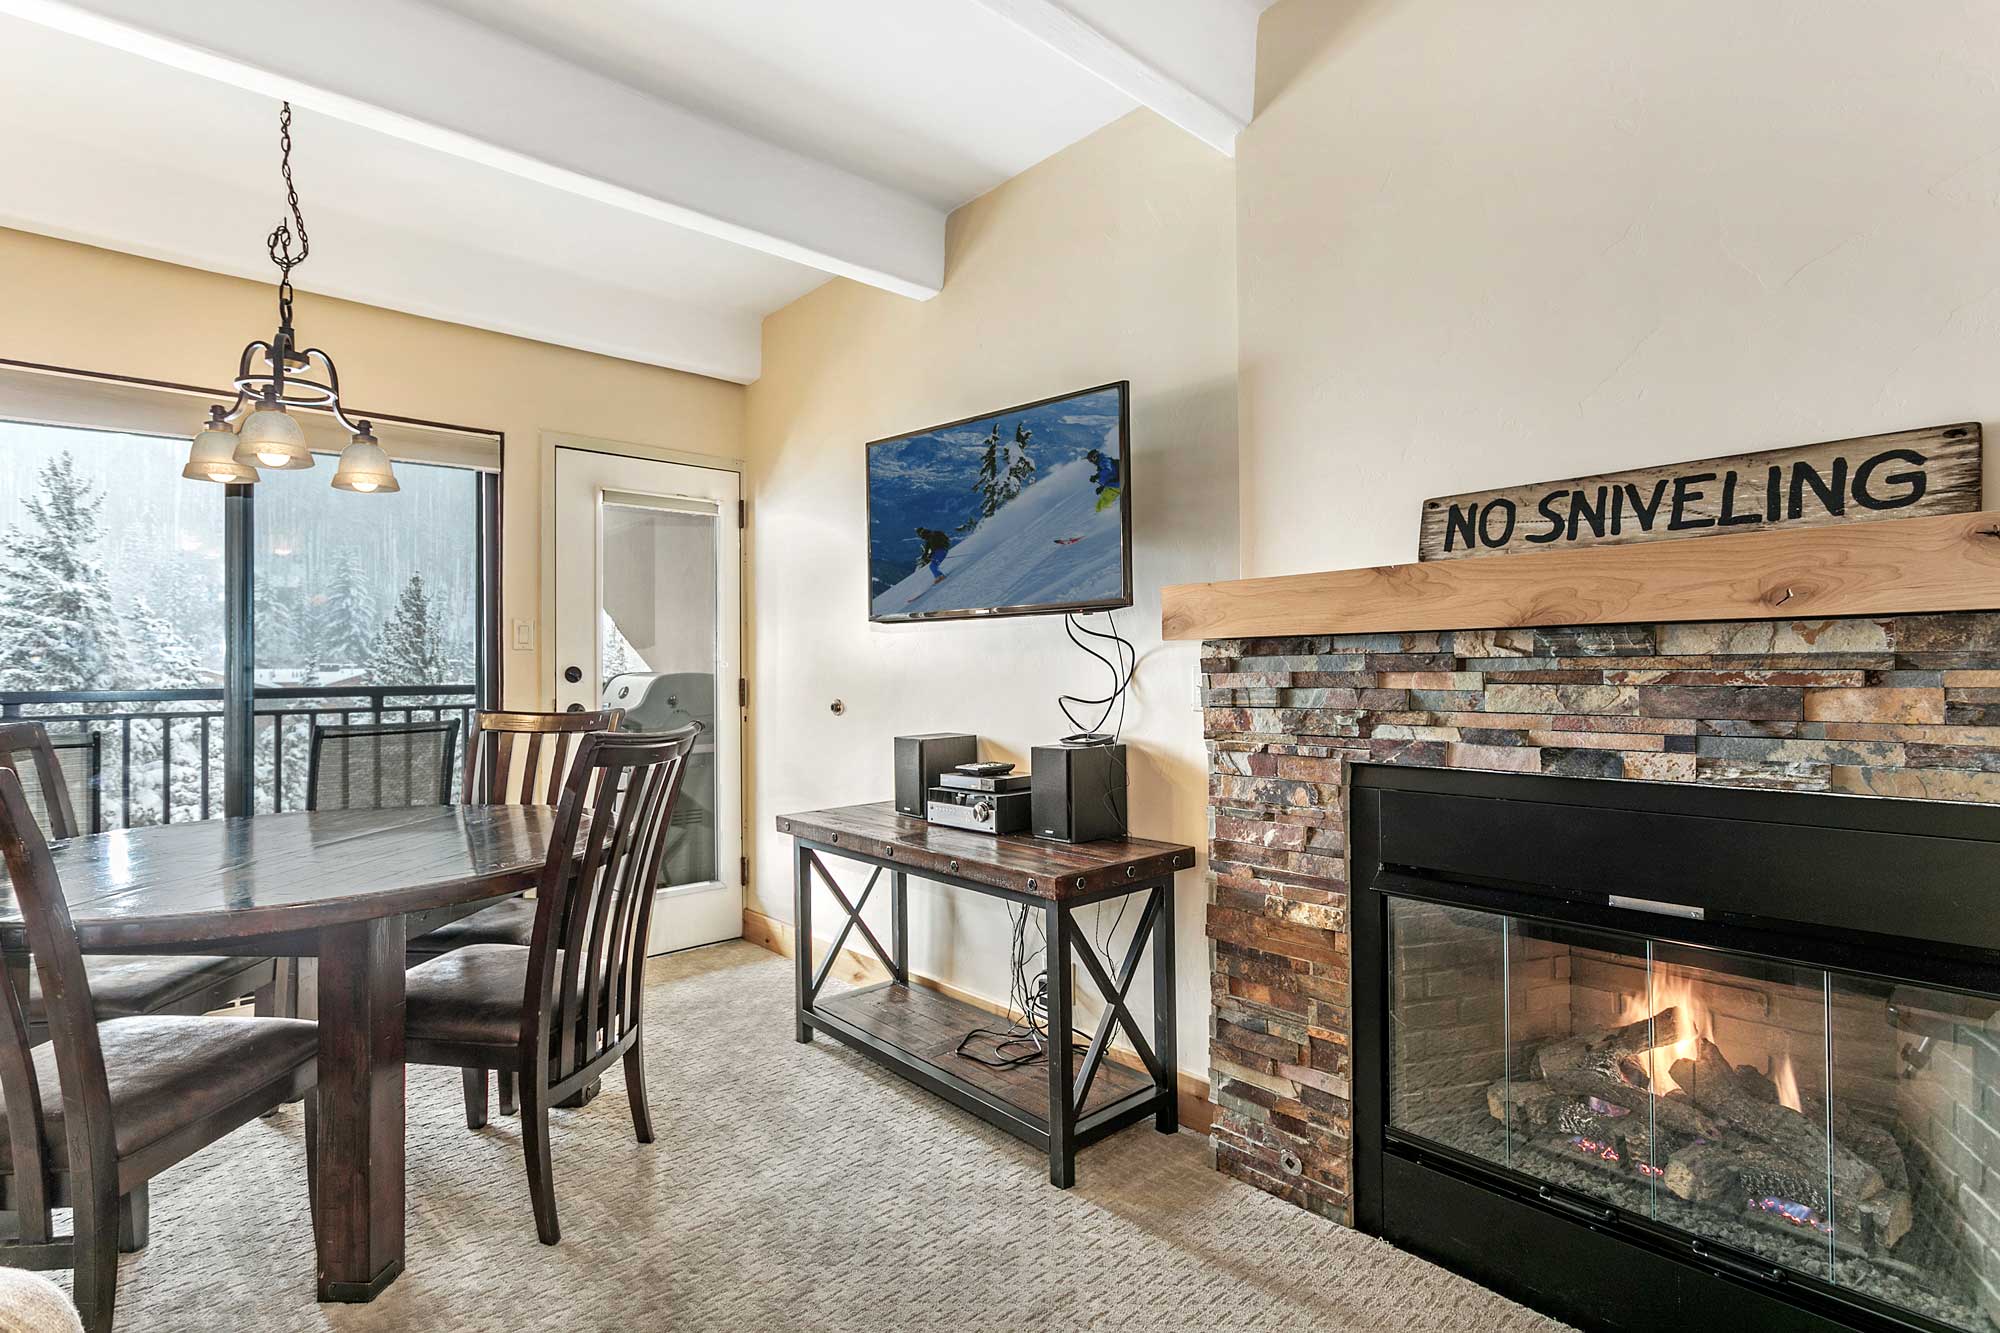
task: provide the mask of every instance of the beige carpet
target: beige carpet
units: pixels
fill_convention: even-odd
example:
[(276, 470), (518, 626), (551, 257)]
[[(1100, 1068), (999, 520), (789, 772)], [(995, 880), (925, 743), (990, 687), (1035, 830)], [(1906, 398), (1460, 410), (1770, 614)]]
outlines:
[(792, 1042), (790, 964), (747, 944), (728, 944), (655, 961), (649, 988), (649, 1059), (658, 1143), (635, 1143), (620, 1082), (584, 1110), (556, 1113), (555, 1164), (564, 1242), (550, 1250), (534, 1240), (515, 1120), (466, 1131), (456, 1071), (412, 1069), (409, 1092), (408, 1271), (372, 1306), (317, 1305), (298, 1109), (248, 1127), (154, 1182), (152, 1245), (120, 1264), (120, 1330), (797, 1329), (1005, 1331), (1052, 1329), (1291, 1329), (1497, 1333), (1560, 1327), (1395, 1248), (1329, 1224), (1209, 1170), (1202, 1138), (1135, 1127), (1081, 1155), (1075, 1190), (1049, 1188), (1043, 1156), (822, 1038), (810, 1048)]

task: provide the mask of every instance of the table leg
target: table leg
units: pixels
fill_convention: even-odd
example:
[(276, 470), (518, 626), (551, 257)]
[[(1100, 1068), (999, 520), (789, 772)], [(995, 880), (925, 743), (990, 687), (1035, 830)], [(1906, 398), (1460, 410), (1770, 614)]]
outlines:
[(1045, 908), (1048, 1046), (1046, 1063), (1049, 1073), (1049, 1179), (1057, 1188), (1069, 1188), (1074, 1182), (1075, 1150), (1074, 1054), (1071, 1038), (1072, 1023), (1070, 973), (1073, 920), (1067, 907), (1052, 899)]
[(404, 982), (406, 931), (401, 916), (323, 929), (321, 933), (318, 978), (319, 1032), (319, 1178), (315, 1202), (319, 1300), (366, 1303), (386, 1288), (404, 1268), (405, 1149)]
[(1179, 1128), (1177, 1094), (1177, 1039), (1174, 916), (1175, 882), (1170, 878), (1153, 890), (1159, 897), (1160, 907), (1155, 919), (1151, 947), (1153, 952), (1155, 1028), (1154, 1051), (1168, 1083), (1165, 1096), (1156, 1115), (1156, 1128), (1159, 1133), (1176, 1134)]
[(892, 938), (891, 945), (893, 974), (896, 980), (907, 985), (909, 978), (908, 908), (907, 875), (902, 870), (894, 870), (891, 875)]
[(812, 890), (809, 850), (801, 843), (795, 842), (794, 854), (795, 870), (795, 910), (796, 1042), (810, 1044), (814, 1033), (804, 1016), (810, 1004), (813, 972), (811, 916)]

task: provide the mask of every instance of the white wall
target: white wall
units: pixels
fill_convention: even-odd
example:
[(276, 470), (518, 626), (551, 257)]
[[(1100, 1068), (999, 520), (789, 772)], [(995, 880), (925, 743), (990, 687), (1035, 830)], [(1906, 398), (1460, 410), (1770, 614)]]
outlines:
[[(755, 621), (752, 696), (752, 908), (787, 922), (792, 916), (788, 845), (772, 828), (778, 814), (891, 797), (893, 736), (941, 729), (979, 733), (987, 756), (1027, 762), (1029, 748), (1070, 731), (1054, 701), (1058, 692), (1102, 693), (1106, 671), (1067, 643), (1059, 617), (878, 627), (867, 620), (864, 441), (1121, 378), (1132, 381), (1131, 475), (1137, 604), (1118, 621), (1143, 652), (1127, 722), (1134, 832), (1206, 846), (1204, 751), (1196, 703), (1197, 645), (1159, 643), (1159, 587), (1169, 583), (1236, 574), (1236, 361), (1232, 164), (1146, 111), (1121, 120), (961, 209), (950, 219), (946, 291), (921, 304), (836, 279), (765, 321), (764, 377), (749, 390), (750, 578), (745, 595)], [(995, 1000), (1008, 995), (1007, 919), (999, 903), (921, 887), (912, 895), (911, 930), (916, 970)], [(1180, 1064), (1206, 1071), (1207, 966), (1202, 875), (1182, 874), (1179, 894)], [(838, 921), (824, 894), (815, 919)]]
[(1420, 503), (1434, 495), (2000, 414), (2000, 6), (1831, 0), (1592, 0), (1286, 0), (1263, 17), (1258, 118), (1238, 143), (1244, 573), (1267, 574), (1414, 560)]

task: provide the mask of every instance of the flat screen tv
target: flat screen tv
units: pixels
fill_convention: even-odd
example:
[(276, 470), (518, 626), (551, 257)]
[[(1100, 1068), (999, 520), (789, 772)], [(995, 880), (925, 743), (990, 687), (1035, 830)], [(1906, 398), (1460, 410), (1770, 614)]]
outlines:
[(867, 444), (870, 618), (878, 623), (1115, 609), (1132, 605), (1131, 528), (1127, 482), (1129, 443), (1128, 384), (1120, 381)]

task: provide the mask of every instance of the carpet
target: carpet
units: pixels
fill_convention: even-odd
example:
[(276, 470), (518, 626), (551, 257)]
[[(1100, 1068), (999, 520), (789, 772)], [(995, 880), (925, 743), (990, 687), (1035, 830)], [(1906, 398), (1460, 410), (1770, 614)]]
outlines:
[(407, 1272), (371, 1306), (316, 1304), (299, 1107), (250, 1125), (153, 1182), (151, 1246), (120, 1262), (119, 1330), (649, 1330), (1004, 1330), (1340, 1329), (1350, 1333), (1542, 1333), (1562, 1327), (1442, 1269), (1221, 1176), (1207, 1166), (1205, 1139), (1134, 1127), (1082, 1153), (1074, 1190), (1048, 1187), (1044, 1156), (823, 1038), (806, 1047), (792, 1041), (792, 965), (749, 944), (731, 943), (654, 960), (648, 974), (648, 1060), (657, 1143), (636, 1144), (620, 1078), (587, 1108), (554, 1113), (554, 1165), (564, 1241), (553, 1249), (535, 1241), (516, 1120), (497, 1116), (479, 1133), (465, 1129), (457, 1071), (413, 1068), (409, 1075)]

